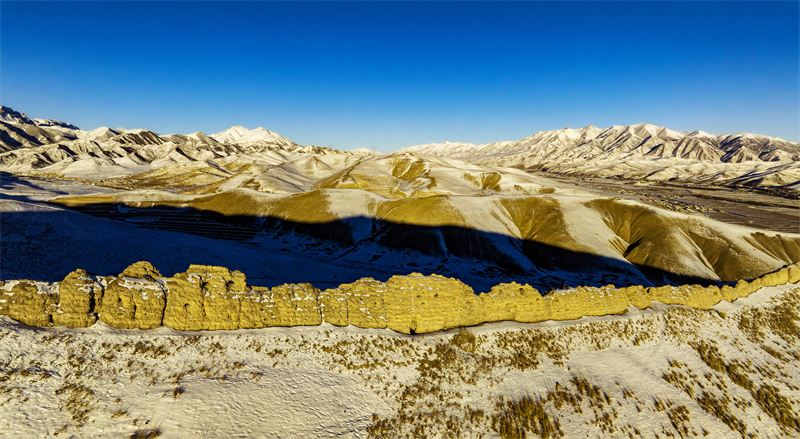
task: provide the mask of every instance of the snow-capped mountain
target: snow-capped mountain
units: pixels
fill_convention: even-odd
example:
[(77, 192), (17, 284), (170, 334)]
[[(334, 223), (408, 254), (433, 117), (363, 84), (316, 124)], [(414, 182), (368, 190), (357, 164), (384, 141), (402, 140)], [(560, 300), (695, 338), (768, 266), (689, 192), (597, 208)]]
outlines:
[[(582, 177), (607, 177), (624, 179), (742, 186), (777, 186), (800, 190), (800, 145), (777, 138), (747, 133), (712, 135), (701, 131), (680, 132), (648, 124), (604, 128), (590, 127), (540, 132), (519, 141), (505, 141), (479, 145), (454, 142), (434, 143), (403, 148), (399, 151), (456, 158), (471, 162)], [(170, 157), (169, 162), (194, 161), (239, 154), (258, 154), (271, 151), (278, 152), (326, 154), (335, 153), (359, 156), (373, 155), (371, 151), (360, 150), (343, 153), (325, 147), (303, 146), (262, 127), (251, 130), (241, 126), (234, 126), (222, 132), (210, 135), (202, 133), (160, 135), (152, 131), (102, 127), (89, 131), (82, 131), (72, 124), (46, 119), (33, 119), (8, 107), (0, 107), (0, 168), (24, 173), (34, 169), (55, 172), (75, 161), (94, 162), (99, 166), (141, 165)]]
[(440, 143), (432, 143), (402, 148), (397, 152), (414, 152), (432, 155), (439, 155), (453, 157), (469, 157), (482, 155), (481, 152), (499, 151), (515, 142), (509, 141), (497, 142), (486, 144), (477, 145), (470, 143), (445, 141)]
[(202, 133), (161, 135), (149, 130), (100, 127), (90, 131), (82, 131), (72, 124), (46, 119), (30, 119), (24, 114), (3, 106), (0, 115), (0, 169), (17, 172), (37, 171), (84, 178), (93, 178), (142, 172), (143, 167), (150, 169), (177, 163), (200, 162), (223, 157), (242, 156), (245, 161), (258, 161), (257, 155), (268, 153), (276, 156), (303, 154), (338, 154), (355, 155), (317, 146), (302, 146), (278, 134), (262, 128), (251, 130), (238, 126), (211, 136)]
[(648, 124), (639, 124), (630, 126), (615, 126), (605, 129), (589, 126), (579, 129), (566, 129), (542, 132), (515, 142), (501, 142), (479, 145), (466, 143), (448, 142), (414, 146), (400, 149), (406, 151), (463, 158), (507, 157), (516, 156), (523, 162), (536, 158), (558, 161), (583, 161), (636, 156), (662, 158), (676, 158), (739, 163), (750, 160), (761, 161), (800, 161), (800, 145), (777, 138), (745, 133), (714, 136), (701, 131), (683, 133)]
[(0, 121), (7, 122), (35, 125), (34, 121), (29, 118), (23, 113), (18, 112), (8, 107), (0, 106)]
[(566, 129), (541, 132), (516, 142), (500, 142), (480, 145), (447, 142), (414, 146), (400, 149), (404, 151), (457, 158), (474, 162), (578, 176), (623, 178), (639, 180), (672, 181), (734, 185), (757, 185), (780, 186), (796, 185), (800, 180), (800, 145), (777, 138), (747, 133), (714, 135), (699, 131), (685, 133), (647, 124), (628, 126), (614, 126), (605, 129), (589, 126), (579, 129)]
[(32, 121), (38, 126), (45, 127), (77, 131), (80, 131), (80, 128), (72, 124), (60, 121), (49, 119), (43, 119), (37, 118)]
[(222, 132), (210, 135), (210, 137), (221, 143), (246, 145), (258, 143), (270, 143), (285, 146), (296, 145), (294, 142), (278, 134), (260, 127), (250, 130), (242, 126), (234, 126)]
[(100, 127), (93, 130), (83, 133), (79, 138), (83, 140), (94, 141), (101, 141), (110, 139), (122, 133), (122, 131), (118, 130), (114, 130), (110, 128), (106, 127)]
[(18, 112), (10, 108), (11, 107), (0, 106), (0, 121), (20, 124), (33, 125), (41, 127), (58, 129), (67, 132), (81, 132), (80, 128), (72, 124), (60, 121), (49, 119), (42, 119), (38, 118), (34, 119), (30, 119), (26, 114)]

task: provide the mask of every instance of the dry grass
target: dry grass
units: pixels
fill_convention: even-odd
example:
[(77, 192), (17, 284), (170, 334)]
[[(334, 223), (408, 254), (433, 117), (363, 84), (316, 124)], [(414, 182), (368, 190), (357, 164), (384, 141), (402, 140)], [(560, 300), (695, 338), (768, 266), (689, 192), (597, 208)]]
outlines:
[(704, 391), (697, 400), (702, 409), (718, 419), (728, 426), (730, 429), (739, 433), (744, 437), (747, 435), (747, 429), (745, 423), (732, 414), (728, 406), (729, 400), (727, 397), (719, 399), (710, 393)]
[(93, 403), (95, 402), (94, 393), (91, 389), (81, 384), (67, 383), (55, 391), (55, 395), (65, 397), (62, 401), (60, 406), (61, 410), (70, 413), (72, 419), (78, 427), (83, 426), (88, 421), (90, 413), (94, 410)]
[[(754, 400), (760, 408), (785, 429), (800, 432), (800, 419), (790, 400), (782, 395), (777, 387), (767, 384), (756, 387), (749, 376), (750, 372), (749, 359), (746, 365), (737, 360), (725, 362), (716, 346), (704, 342), (697, 345), (697, 351), (703, 361), (712, 369), (726, 375), (737, 385), (749, 391)], [(708, 400), (704, 408), (711, 407), (721, 416), (729, 415), (720, 410), (717, 403)], [(771, 374), (768, 370), (761, 368), (759, 374), (763, 379)], [(726, 422), (732, 429), (739, 428), (739, 423), (732, 421)], [(787, 321), (782, 318), (775, 321)], [(737, 430), (744, 434), (744, 430)]]
[(690, 411), (684, 406), (679, 406), (667, 411), (667, 415), (674, 429), (678, 432), (681, 437), (688, 437), (690, 430), (688, 425), (690, 422)]
[(130, 439), (152, 439), (162, 436), (162, 431), (158, 428), (154, 429), (149, 429), (139, 430), (133, 433), (130, 437)]
[[(490, 375), (496, 366), (496, 361), (492, 357), (475, 353), (480, 345), (480, 339), (465, 329), (445, 343), (438, 343), (424, 351), (424, 343), (403, 339), (398, 345), (407, 351), (405, 367), (416, 372), (416, 380), (406, 384), (396, 383), (401, 386), (394, 394), (400, 407), (397, 415), (384, 419), (374, 416), (372, 425), (368, 429), (369, 438), (407, 438), (430, 437), (460, 438), (473, 429), (486, 423), (488, 419), (483, 411), (463, 403), (465, 390), (470, 389), (476, 390), (482, 381)], [(382, 351), (368, 350), (374, 359), (363, 358), (359, 361), (372, 361), (385, 355)], [(395, 372), (397, 368), (384, 363), (378, 366), (388, 372)], [(376, 346), (371, 340), (369, 346)]]
[(796, 344), (800, 339), (800, 315), (797, 310), (797, 306), (800, 301), (800, 291), (794, 290), (789, 292), (769, 306), (764, 308), (752, 308), (740, 313), (738, 328), (754, 343), (759, 344), (764, 342), (766, 335), (764, 331), (768, 330), (790, 344)]
[(466, 352), (472, 353), (476, 353), (475, 352), (479, 345), (479, 342), (474, 334), (467, 330), (462, 328), (455, 336), (451, 339), (450, 344)]
[(563, 386), (557, 383), (554, 390), (549, 391), (546, 398), (548, 402), (553, 402), (554, 406), (557, 410), (561, 410), (565, 404), (571, 406), (572, 410), (577, 413), (582, 413), (581, 403), (583, 398), (578, 394), (566, 391)]
[(508, 401), (502, 400), (497, 403), (497, 412), (492, 418), (492, 429), (504, 439), (523, 439), (527, 437), (526, 432), (534, 433), (544, 439), (564, 437), (558, 419), (550, 415), (546, 410), (541, 400), (534, 399), (530, 397), (524, 397), (516, 401)]
[(788, 399), (779, 393), (779, 391), (776, 387), (769, 385), (762, 385), (751, 393), (760, 408), (776, 421), (780, 425), (787, 430), (793, 430), (800, 433), (800, 416)]

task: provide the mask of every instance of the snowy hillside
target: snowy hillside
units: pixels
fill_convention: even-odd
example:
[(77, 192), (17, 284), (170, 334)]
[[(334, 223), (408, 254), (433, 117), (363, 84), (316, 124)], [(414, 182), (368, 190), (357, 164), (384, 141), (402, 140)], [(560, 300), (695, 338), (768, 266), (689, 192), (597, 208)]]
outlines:
[[(454, 159), (409, 153), (374, 156), (286, 154), (239, 154), (210, 160), (167, 164), (143, 173), (96, 180), (92, 183), (104, 187), (103, 193), (53, 197), (47, 190), (39, 193), (51, 203), (100, 217), (131, 218), (133, 224), (248, 242), (272, 250), (279, 248), (292, 253), (302, 248), (305, 255), (365, 271), (364, 260), (388, 273), (419, 269), (454, 275), (476, 288), (492, 279), (510, 279), (540, 285), (627, 283), (647, 284), (679, 279), (713, 283), (755, 277), (800, 259), (800, 235), (726, 224), (698, 214), (628, 198), (611, 197), (521, 170), (473, 164)], [(32, 227), (32, 216), (5, 214), (4, 234)], [(28, 247), (21, 243), (15, 260), (4, 261), (4, 270), (28, 270), (18, 264)], [(32, 191), (19, 177), (9, 177), (9, 196), (18, 188)], [(136, 259), (128, 249), (115, 249), (115, 258)], [(35, 260), (49, 260), (49, 255), (29, 255)], [(18, 244), (5, 244), (9, 250)]]
[(472, 439), (543, 438), (657, 438), (784, 439), (800, 437), (798, 340), (796, 307), (800, 292), (796, 284), (766, 288), (732, 303), (723, 302), (707, 310), (655, 303), (643, 310), (631, 307), (625, 314), (528, 324), (501, 322), (419, 336), (407, 335), (388, 330), (322, 325), (217, 331), (179, 331), (164, 327), (152, 330), (123, 330), (99, 322), (88, 328), (32, 328), (0, 316), (0, 391), (4, 396), (0, 411), (7, 437), (115, 437), (175, 439), (205, 437), (333, 438), (399, 438), (444, 437)]
[(400, 150), (458, 158), (476, 162), (532, 170), (544, 170), (565, 175), (622, 178), (635, 180), (674, 181), (730, 185), (767, 186), (792, 186), (800, 182), (800, 145), (777, 138), (745, 133), (712, 136), (701, 131), (683, 133), (647, 124), (629, 126), (615, 126), (605, 129), (588, 126), (578, 130), (567, 128), (561, 130), (542, 132), (515, 142), (501, 142), (479, 145), (449, 142), (408, 147)]
[(278, 134), (261, 128), (250, 130), (240, 126), (209, 136), (199, 132), (186, 135), (160, 135), (150, 130), (101, 127), (86, 132), (68, 123), (44, 119), (32, 119), (7, 107), (2, 107), (0, 114), (0, 170), (15, 172), (34, 172), (92, 179), (114, 177), (152, 170), (170, 164), (203, 161), (246, 154), (347, 154), (327, 148), (312, 146), (301, 146)]

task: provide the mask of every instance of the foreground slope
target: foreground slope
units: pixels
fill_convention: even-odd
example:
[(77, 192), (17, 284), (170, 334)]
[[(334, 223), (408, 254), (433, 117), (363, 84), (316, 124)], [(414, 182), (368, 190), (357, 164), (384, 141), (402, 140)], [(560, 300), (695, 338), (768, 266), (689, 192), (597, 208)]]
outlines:
[[(646, 437), (783, 438), (800, 437), (800, 392), (798, 290), (796, 284), (768, 286), (762, 285), (747, 296), (703, 310), (654, 302), (640, 310), (630, 306), (623, 315), (534, 324), (496, 323), (414, 337), (383, 329), (364, 329), (328, 324), (228, 331), (118, 330), (99, 322), (86, 329), (32, 328), (0, 317), (0, 416), (6, 421), (4, 432), (16, 436), (145, 437), (186, 438), (202, 436), (373, 438), (463, 437), (473, 438)], [(157, 300), (151, 285), (160, 285), (158, 275), (142, 279), (141, 264), (108, 283), (107, 291), (124, 289)], [(229, 300), (220, 293), (225, 275), (208, 267), (198, 272), (218, 301)], [(79, 273), (62, 284), (59, 294), (79, 298), (92, 289), (72, 288), (92, 281)], [(281, 315), (294, 315), (297, 305), (280, 310)], [(353, 297), (368, 306), (370, 301), (354, 291)], [(18, 290), (20, 284), (5, 284), (3, 290)], [(60, 305), (70, 317), (78, 310)]]

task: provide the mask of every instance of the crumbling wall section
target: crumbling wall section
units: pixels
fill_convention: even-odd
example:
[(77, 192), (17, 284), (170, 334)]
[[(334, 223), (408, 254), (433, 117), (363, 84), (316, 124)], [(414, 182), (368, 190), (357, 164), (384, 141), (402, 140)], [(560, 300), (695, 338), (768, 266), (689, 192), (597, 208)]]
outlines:
[(79, 269), (69, 274), (62, 282), (52, 283), (23, 280), (0, 282), (0, 313), (27, 325), (43, 327), (52, 326), (89, 327), (99, 320), (110, 326), (125, 329), (149, 329), (165, 326), (181, 330), (249, 329), (276, 326), (313, 326), (326, 322), (339, 326), (351, 325), (363, 328), (387, 328), (407, 334), (427, 333), (495, 321), (539, 322), (549, 320), (571, 320), (583, 317), (624, 313), (630, 305), (642, 309), (650, 306), (653, 301), (707, 310), (721, 301), (731, 301), (748, 296), (761, 288), (800, 282), (800, 262), (750, 281), (742, 280), (724, 287), (692, 285), (649, 287), (631, 286), (579, 287), (542, 294), (530, 286), (512, 282), (495, 286), (489, 292), (478, 295), (468, 286), (458, 280), (437, 275), (425, 276), (416, 272), (406, 276), (394, 276), (385, 283), (369, 278), (322, 291), (309, 284), (287, 284), (269, 288), (249, 286), (243, 273), (222, 267), (193, 265), (184, 273), (166, 279), (148, 262), (137, 262), (118, 275), (104, 278), (91, 276)]

